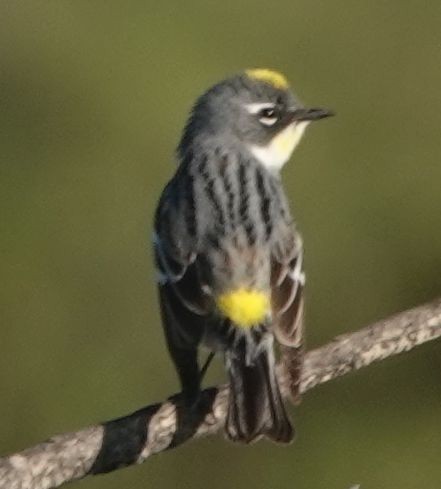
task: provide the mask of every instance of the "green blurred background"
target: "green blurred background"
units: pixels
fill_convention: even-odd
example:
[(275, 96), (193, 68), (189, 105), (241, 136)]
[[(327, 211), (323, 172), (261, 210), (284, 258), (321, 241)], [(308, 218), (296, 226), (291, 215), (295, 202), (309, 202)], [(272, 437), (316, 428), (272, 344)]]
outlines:
[[(441, 3), (437, 1), (226, 1), (157, 2), (141, 1), (1, 1), (0, 5), (0, 251), (1, 255), (0, 454), (26, 447), (52, 435), (122, 415), (177, 391), (177, 382), (166, 352), (159, 322), (150, 247), (152, 214), (161, 189), (174, 170), (173, 152), (187, 113), (195, 97), (213, 82), (248, 66), (278, 68), (290, 78), (303, 101), (335, 108), (339, 116), (311, 128), (283, 175), (306, 242), (308, 281), (308, 342), (312, 348), (338, 335), (441, 294)], [(433, 343), (313, 390), (294, 414), (299, 434), (296, 444), (283, 449), (264, 442), (248, 447), (236, 447), (215, 436), (153, 458), (144, 465), (76, 483), (81, 488), (200, 488), (343, 489), (360, 482), (362, 488), (439, 488), (441, 479), (441, 343)], [(219, 364), (210, 375), (211, 383), (224, 378)]]

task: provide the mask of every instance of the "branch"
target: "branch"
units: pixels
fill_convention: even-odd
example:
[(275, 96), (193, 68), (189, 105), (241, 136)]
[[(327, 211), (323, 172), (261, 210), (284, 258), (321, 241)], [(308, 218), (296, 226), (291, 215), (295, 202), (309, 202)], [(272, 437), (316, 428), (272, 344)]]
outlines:
[[(0, 460), (0, 489), (46, 489), (58, 487), (64, 483), (92, 475), (107, 472), (130, 465), (144, 462), (151, 455), (179, 445), (185, 441), (215, 433), (223, 426), (228, 401), (228, 385), (203, 390), (200, 413), (196, 416), (186, 412), (177, 394), (164, 403), (148, 406), (127, 416), (77, 431), (52, 437), (47, 441)], [(359, 331), (340, 336), (328, 344), (307, 353), (302, 378), (301, 391), (305, 392), (320, 384), (388, 357), (411, 349), (418, 345), (441, 337), (441, 299), (401, 313), (373, 324)], [(279, 380), (285, 396), (287, 388), (287, 379), (279, 368)]]

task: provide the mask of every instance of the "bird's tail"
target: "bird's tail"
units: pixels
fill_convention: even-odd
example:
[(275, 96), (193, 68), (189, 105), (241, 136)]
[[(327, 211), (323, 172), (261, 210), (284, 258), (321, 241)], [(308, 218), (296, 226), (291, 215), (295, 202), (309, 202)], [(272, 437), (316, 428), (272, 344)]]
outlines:
[(272, 343), (266, 342), (265, 344), (261, 344), (252, 356), (247, 351), (247, 347), (242, 343), (227, 351), (225, 357), (227, 369), (229, 373), (230, 387), (229, 404), (225, 429), (229, 439), (240, 442), (249, 443), (263, 436), (280, 443), (290, 443), (294, 436), (294, 430), (286, 413), (276, 377), (274, 355)]

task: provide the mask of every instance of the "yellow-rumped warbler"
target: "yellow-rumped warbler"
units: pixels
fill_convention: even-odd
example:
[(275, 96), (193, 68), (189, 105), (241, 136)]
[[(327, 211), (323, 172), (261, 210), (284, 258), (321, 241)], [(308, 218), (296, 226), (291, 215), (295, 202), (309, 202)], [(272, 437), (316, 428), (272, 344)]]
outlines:
[(263, 435), (277, 442), (291, 442), (294, 433), (283, 403), (275, 373), (274, 336), (278, 342), (291, 377), (292, 396), (297, 394), (302, 358), (302, 321), (304, 274), (302, 268), (302, 243), (293, 221), (281, 183), (279, 172), (299, 141), (308, 123), (331, 115), (329, 110), (303, 107), (290, 91), (287, 80), (280, 73), (265, 69), (252, 69), (225, 80), (212, 87), (197, 100), (186, 125), (178, 149), (179, 165), (174, 176), (164, 190), (156, 213), (154, 247), (158, 275), (161, 310), (168, 347), (178, 373), (186, 399), (192, 404), (197, 400), (204, 369), (199, 369), (197, 357), (199, 344), (223, 355), (231, 386), (225, 432), (230, 439), (248, 443)]

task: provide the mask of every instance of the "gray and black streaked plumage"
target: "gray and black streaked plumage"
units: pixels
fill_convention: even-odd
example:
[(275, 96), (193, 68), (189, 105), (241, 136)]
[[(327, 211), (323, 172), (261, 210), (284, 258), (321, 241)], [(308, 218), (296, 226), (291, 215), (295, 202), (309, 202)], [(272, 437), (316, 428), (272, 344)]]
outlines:
[(191, 405), (197, 401), (202, 377), (198, 362), (198, 348), (202, 345), (223, 355), (231, 386), (226, 433), (234, 441), (250, 442), (263, 435), (277, 442), (290, 442), (293, 437), (293, 429), (285, 410), (275, 374), (274, 338), (278, 343), (291, 375), (293, 396), (297, 394), (302, 358), (302, 321), (304, 276), (302, 268), (302, 242), (295, 226), (281, 183), (279, 171), (288, 159), (309, 121), (329, 116), (331, 112), (321, 109), (306, 109), (295, 98), (282, 74), (264, 69), (250, 70), (218, 83), (198, 99), (187, 122), (178, 150), (178, 167), (174, 176), (163, 191), (156, 213), (154, 247), (162, 316), (169, 351), (176, 367), (185, 397)]

